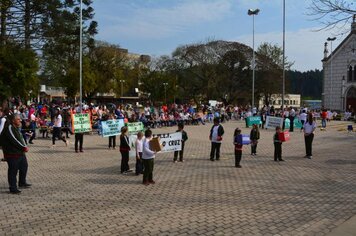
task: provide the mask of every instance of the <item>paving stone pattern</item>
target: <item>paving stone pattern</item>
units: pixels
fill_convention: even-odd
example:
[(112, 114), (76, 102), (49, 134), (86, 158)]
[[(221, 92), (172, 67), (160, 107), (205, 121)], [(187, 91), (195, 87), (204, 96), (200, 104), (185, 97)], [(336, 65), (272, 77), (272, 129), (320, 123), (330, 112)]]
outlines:
[[(74, 136), (69, 139), (71, 143), (69, 147), (58, 141), (56, 147), (51, 150), (51, 140), (35, 139), (28, 155), (29, 168), (28, 181), (33, 184), (32, 189), (24, 189), (20, 195), (8, 195), (7, 172), (6, 162), (0, 162), (0, 235), (251, 235), (324, 235), (356, 214), (356, 134), (336, 131), (341, 127), (346, 128), (346, 123), (332, 122), (333, 127), (323, 132), (318, 130), (314, 140), (312, 160), (305, 159), (304, 139), (299, 130), (291, 134), (291, 141), (282, 144), (284, 162), (273, 162), (273, 130), (261, 130), (261, 139), (258, 145), (257, 156), (250, 156), (250, 146), (244, 146), (242, 168), (238, 169), (234, 167), (234, 149), (232, 143), (233, 130), (237, 127), (242, 128), (242, 133), (248, 134), (251, 129), (246, 129), (242, 121), (232, 121), (222, 124), (225, 128), (221, 160), (213, 162), (209, 161), (210, 144), (208, 137), (211, 124), (196, 126), (186, 126), (189, 138), (186, 144), (185, 163), (173, 163), (173, 153), (158, 154), (155, 162), (154, 177), (156, 185), (142, 186), (142, 176), (120, 174), (120, 154), (118, 150), (107, 150), (108, 139), (93, 135), (85, 135), (84, 140), (84, 153), (74, 153)], [(153, 133), (163, 133), (175, 131), (176, 127), (155, 129)], [(131, 158), (129, 167), (134, 168), (134, 162)]]

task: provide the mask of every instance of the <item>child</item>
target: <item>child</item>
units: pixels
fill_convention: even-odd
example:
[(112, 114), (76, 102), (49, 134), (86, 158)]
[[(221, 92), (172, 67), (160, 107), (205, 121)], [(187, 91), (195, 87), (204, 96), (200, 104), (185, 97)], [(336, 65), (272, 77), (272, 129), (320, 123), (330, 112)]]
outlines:
[(125, 126), (121, 128), (120, 143), (120, 152), (122, 157), (121, 162), (121, 174), (126, 174), (131, 171), (128, 164), (129, 160), (129, 156), (130, 146), (128, 134), (128, 130), (127, 126)]
[(180, 162), (184, 162), (183, 157), (185, 142), (188, 138), (186, 131), (184, 131), (184, 125), (183, 123), (179, 123), (178, 126), (178, 130), (175, 132), (181, 132), (182, 134), (182, 138), (181, 143), (182, 141), (181, 147), (181, 151), (175, 151), (174, 154), (174, 160), (173, 160), (175, 164), (177, 162), (178, 154), (179, 152), (179, 160)]
[(256, 151), (258, 142), (259, 137), (260, 139), (260, 134), (257, 124), (253, 124), (253, 126), (250, 133), (251, 147), (251, 155), (257, 155)]
[(241, 130), (238, 128), (236, 128), (234, 132), (234, 137), (235, 153), (235, 167), (237, 168), (241, 168), (240, 161), (241, 161), (242, 153), (243, 144), (238, 142), (238, 136), (241, 135)]
[(150, 142), (152, 138), (152, 131), (149, 129), (148, 128), (145, 132), (145, 139), (143, 142), (143, 146), (142, 159), (144, 168), (143, 179), (143, 183), (144, 185), (155, 184), (155, 181), (153, 181), (153, 172), (154, 164), (155, 152), (151, 150), (150, 149), (149, 141)]
[(220, 125), (220, 123), (219, 118), (214, 118), (214, 124), (211, 129), (210, 132), (209, 138), (211, 142), (211, 146), (210, 159), (212, 161), (214, 161), (214, 156), (218, 162), (219, 158), (220, 160), (220, 149), (222, 141), (222, 137), (224, 133), (224, 129), (222, 125)]
[(135, 143), (136, 155), (136, 164), (135, 173), (136, 175), (143, 174), (143, 165), (142, 158), (143, 144), (142, 140), (143, 136), (143, 134), (141, 131), (137, 133), (137, 138)]
[(275, 133), (273, 138), (274, 142), (274, 161), (285, 161), (282, 158), (282, 142), (279, 138), (279, 134), (281, 131), (281, 127), (277, 126), (276, 129), (276, 133)]

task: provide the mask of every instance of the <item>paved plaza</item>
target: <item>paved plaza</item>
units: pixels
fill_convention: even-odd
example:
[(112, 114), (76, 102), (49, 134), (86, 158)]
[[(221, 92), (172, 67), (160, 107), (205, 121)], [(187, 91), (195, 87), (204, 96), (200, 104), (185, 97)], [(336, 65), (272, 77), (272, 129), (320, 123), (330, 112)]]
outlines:
[[(225, 131), (221, 161), (209, 162), (210, 143), (208, 139), (211, 124), (185, 127), (189, 138), (186, 144), (185, 163), (173, 163), (173, 153), (158, 154), (155, 161), (154, 178), (156, 185), (142, 186), (142, 176), (120, 174), (120, 154), (118, 150), (108, 150), (108, 140), (95, 134), (84, 136), (84, 153), (74, 153), (74, 136), (69, 139), (71, 143), (69, 147), (58, 141), (55, 148), (51, 150), (51, 140), (37, 138), (27, 154), (29, 163), (28, 181), (33, 185), (31, 189), (24, 189), (20, 195), (8, 194), (7, 173), (7, 163), (0, 162), (0, 235), (173, 235), (327, 235), (345, 223), (356, 214), (356, 134), (338, 130), (346, 128), (346, 123), (333, 121), (327, 131), (317, 130), (314, 141), (312, 160), (303, 158), (305, 152), (303, 134), (298, 130), (291, 134), (291, 140), (282, 145), (284, 162), (273, 162), (273, 130), (261, 130), (261, 138), (257, 150), (258, 156), (250, 156), (250, 146), (244, 146), (242, 168), (238, 169), (234, 167), (234, 150), (232, 142), (233, 129), (239, 126), (246, 135), (251, 129), (246, 129), (242, 121), (232, 121), (223, 124)], [(175, 131), (177, 127), (153, 129), (155, 134)], [(129, 167), (134, 168), (134, 162), (131, 158)]]

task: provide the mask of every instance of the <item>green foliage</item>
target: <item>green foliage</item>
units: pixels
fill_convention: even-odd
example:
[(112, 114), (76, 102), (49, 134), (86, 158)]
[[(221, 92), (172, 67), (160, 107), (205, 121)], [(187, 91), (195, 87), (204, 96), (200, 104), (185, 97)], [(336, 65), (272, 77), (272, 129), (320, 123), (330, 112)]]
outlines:
[(31, 50), (22, 48), (22, 47), (16, 44), (11, 44), (9, 43), (4, 46), (0, 48), (0, 99), (3, 100), (11, 96), (20, 96), (26, 98), (28, 98), (30, 90), (34, 92), (32, 93), (37, 93), (39, 89), (39, 81), (38, 77), (36, 73), (38, 70), (38, 62), (35, 53)]

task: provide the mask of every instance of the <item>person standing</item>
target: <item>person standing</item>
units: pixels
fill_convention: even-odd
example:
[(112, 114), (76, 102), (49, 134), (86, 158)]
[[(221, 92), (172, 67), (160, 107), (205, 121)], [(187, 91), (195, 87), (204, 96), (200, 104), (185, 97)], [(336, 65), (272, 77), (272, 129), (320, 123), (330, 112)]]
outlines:
[(175, 151), (174, 154), (174, 160), (173, 160), (176, 164), (178, 157), (178, 153), (179, 155), (179, 160), (180, 162), (184, 162), (183, 158), (185, 142), (186, 141), (188, 140), (187, 132), (185, 131), (184, 130), (184, 125), (183, 123), (179, 123), (178, 126), (178, 130), (175, 132), (181, 132), (182, 134), (181, 146), (181, 150), (179, 151)]
[(282, 142), (279, 137), (280, 131), (281, 133), (281, 129), (278, 125), (276, 128), (276, 132), (273, 137), (274, 143), (274, 161), (285, 161), (282, 158)]
[(216, 159), (218, 161), (220, 158), (220, 150), (222, 139), (222, 137), (224, 133), (224, 129), (222, 125), (220, 125), (219, 120), (217, 117), (213, 119), (214, 124), (211, 129), (210, 132), (209, 138), (211, 142), (211, 149), (210, 156), (210, 160), (213, 161)]
[(130, 146), (128, 134), (128, 128), (125, 126), (121, 128), (120, 143), (120, 152), (122, 157), (121, 162), (121, 174), (125, 174), (132, 171), (129, 168), (129, 163), (128, 165), (129, 160), (129, 156)]
[(145, 138), (143, 142), (143, 146), (142, 159), (144, 168), (143, 179), (143, 184), (147, 186), (147, 185), (151, 184), (155, 184), (155, 182), (153, 179), (154, 160), (156, 152), (152, 151), (150, 148), (149, 142), (152, 140), (152, 131), (149, 129), (148, 128), (145, 132)]
[(292, 108), (294, 107), (290, 107), (289, 115), (290, 125), (289, 132), (294, 132), (294, 121), (296, 113), (294, 109)]
[(234, 138), (233, 142), (235, 147), (235, 167), (237, 168), (241, 168), (240, 161), (241, 163), (242, 151), (243, 146), (242, 142), (239, 142), (238, 137), (240, 134), (241, 136), (241, 130), (238, 128), (236, 128), (234, 132)]
[(78, 147), (79, 145), (79, 150), (80, 152), (84, 152), (83, 149), (83, 141), (84, 133), (75, 133), (75, 152), (78, 153)]
[(53, 131), (52, 140), (52, 147), (56, 146), (55, 145), (55, 142), (56, 138), (63, 141), (66, 145), (67, 147), (68, 145), (68, 143), (64, 136), (62, 136), (61, 128), (62, 126), (62, 117), (60, 113), (59, 109), (56, 109), (54, 119)]
[(316, 128), (316, 124), (313, 118), (313, 117), (312, 113), (309, 113), (308, 116), (307, 122), (305, 123), (303, 127), (304, 131), (304, 136), (305, 144), (306, 154), (305, 158), (312, 159), (312, 144), (314, 137), (314, 132)]
[[(21, 117), (17, 114), (11, 114), (9, 117), (10, 124), (3, 130), (2, 141), (2, 146), (4, 157), (8, 164), (8, 180), (10, 192), (12, 194), (18, 194), (22, 192), (17, 187), (23, 188), (28, 188), (32, 185), (26, 182), (28, 166), (27, 159), (25, 153), (29, 151), (29, 150), (20, 132), (21, 122)], [(17, 173), (19, 173), (19, 181), (17, 186)]]
[[(109, 149), (114, 148), (112, 149), (116, 149), (116, 135), (111, 135), (113, 136), (109, 136), (109, 146), (108, 144)], [(115, 120), (115, 118), (114, 114), (110, 114), (109, 119), (110, 120)]]
[(257, 155), (256, 150), (257, 152), (257, 147), (258, 141), (260, 138), (260, 134), (257, 124), (253, 124), (253, 126), (250, 133), (251, 147), (251, 155)]
[(322, 121), (321, 120), (322, 126), (322, 128), (325, 129), (326, 127), (326, 123), (328, 116), (327, 110), (323, 108), (321, 113), (321, 117)]
[(136, 175), (143, 174), (143, 163), (142, 159), (143, 145), (143, 134), (141, 131), (137, 133), (137, 138), (135, 143), (136, 155), (136, 164), (135, 173)]

